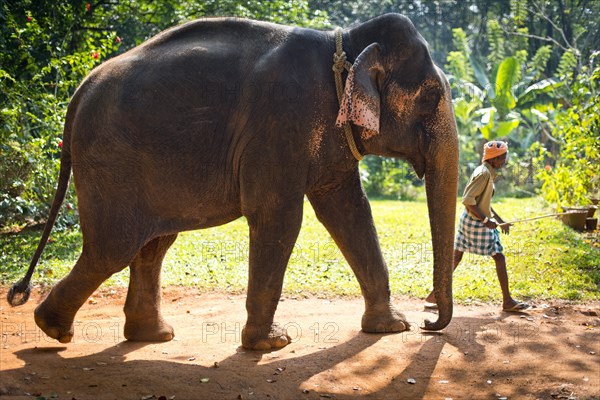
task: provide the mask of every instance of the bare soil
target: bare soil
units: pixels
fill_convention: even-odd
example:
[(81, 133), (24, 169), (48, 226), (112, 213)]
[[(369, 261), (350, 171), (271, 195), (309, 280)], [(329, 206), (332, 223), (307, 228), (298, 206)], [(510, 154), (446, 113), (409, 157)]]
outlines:
[[(423, 309), (422, 301), (404, 298), (393, 301), (413, 325), (412, 331), (399, 334), (367, 334), (359, 331), (364, 302), (360, 299), (302, 299), (284, 298), (279, 305), (277, 319), (294, 339), (293, 343), (280, 350), (266, 353), (247, 351), (241, 348), (241, 330), (245, 321), (244, 296), (215, 293), (198, 293), (194, 289), (170, 287), (164, 290), (163, 313), (175, 329), (176, 339), (165, 343), (126, 342), (123, 337), (125, 291), (121, 289), (98, 291), (77, 315), (74, 342), (64, 345), (45, 337), (33, 323), (33, 309), (42, 297), (37, 291), (23, 307), (12, 308), (3, 300), (0, 306), (2, 335), (0, 350), (0, 398), (5, 399), (24, 399), (30, 396), (65, 399), (354, 399), (360, 398), (385, 399), (589, 399), (600, 399), (600, 303), (571, 305), (560, 302), (541, 304), (525, 314), (504, 313), (495, 305), (457, 305), (453, 321), (443, 333), (431, 334), (418, 329), (424, 319), (436, 319), (436, 315)], [(0, 295), (4, 299), (7, 291), (3, 288)]]

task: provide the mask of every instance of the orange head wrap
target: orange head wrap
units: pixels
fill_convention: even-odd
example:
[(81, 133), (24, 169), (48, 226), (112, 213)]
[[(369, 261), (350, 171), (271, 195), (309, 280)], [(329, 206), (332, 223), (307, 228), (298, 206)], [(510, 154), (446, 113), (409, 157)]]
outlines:
[(483, 160), (484, 161), (497, 157), (503, 154), (508, 152), (508, 147), (506, 142), (498, 141), (490, 141), (484, 145)]

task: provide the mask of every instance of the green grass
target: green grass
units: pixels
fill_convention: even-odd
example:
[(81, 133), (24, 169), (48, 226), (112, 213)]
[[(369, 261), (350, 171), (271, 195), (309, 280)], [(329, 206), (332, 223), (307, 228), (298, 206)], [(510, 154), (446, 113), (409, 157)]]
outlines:
[[(600, 251), (598, 234), (581, 234), (571, 230), (554, 218), (516, 224), (508, 236), (502, 235), (513, 296), (519, 298), (585, 300), (600, 299)], [(181, 233), (165, 258), (163, 270), (163, 285), (182, 285), (194, 287), (204, 291), (215, 290), (239, 293), (244, 291), (247, 283), (248, 243), (246, 220), (242, 218), (227, 225), (206, 230)], [(390, 273), (392, 291), (394, 295), (425, 296), (431, 288), (432, 276), (432, 255), (426, 202), (371, 201), (382, 248)], [(303, 226), (286, 273), (283, 291), (289, 296), (320, 295), (360, 295), (360, 290), (355, 278), (340, 252), (325, 229), (316, 219), (310, 204), (306, 201)], [(458, 301), (498, 301), (501, 297), (492, 258), (466, 254), (454, 277), (454, 294)], [(81, 234), (76, 231), (53, 232), (53, 242), (48, 244), (33, 279), (36, 283), (49, 284), (66, 274), (78, 257), (81, 247)], [(0, 284), (7, 285), (19, 279), (24, 272), (39, 240), (40, 231), (28, 231), (18, 234), (0, 234)], [(528, 199), (497, 199), (494, 207), (507, 221), (547, 213), (538, 198)], [(129, 272), (125, 269), (104, 284), (127, 286)]]

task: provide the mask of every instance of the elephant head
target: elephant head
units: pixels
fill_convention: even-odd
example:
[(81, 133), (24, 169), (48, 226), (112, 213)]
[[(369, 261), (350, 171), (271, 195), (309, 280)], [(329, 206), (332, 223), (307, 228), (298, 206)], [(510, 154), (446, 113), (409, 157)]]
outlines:
[(458, 140), (449, 84), (443, 73), (432, 61), (426, 42), (407, 18), (396, 14), (390, 14), (369, 21), (345, 33), (344, 40), (349, 54), (357, 54), (346, 81), (345, 92), (337, 119), (338, 125), (348, 121), (358, 127), (363, 154), (374, 154), (382, 156), (402, 158), (410, 162), (420, 178), (425, 178), (434, 257), (434, 287), (439, 309), (439, 319), (433, 323), (426, 321), (425, 328), (431, 330), (443, 329), (449, 323), (452, 316), (452, 291), (453, 245), (458, 175)]

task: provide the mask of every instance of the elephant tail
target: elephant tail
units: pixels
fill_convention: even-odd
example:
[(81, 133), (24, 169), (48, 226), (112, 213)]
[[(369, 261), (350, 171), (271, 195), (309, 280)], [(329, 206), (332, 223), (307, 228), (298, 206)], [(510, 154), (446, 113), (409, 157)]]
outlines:
[(40, 241), (32, 259), (29, 267), (23, 279), (13, 285), (9, 290), (7, 296), (8, 303), (13, 307), (22, 305), (27, 302), (31, 289), (30, 281), (42, 253), (46, 245), (65, 197), (68, 189), (72, 165), (70, 147), (71, 132), (76, 106), (75, 101), (72, 101), (68, 108), (63, 136), (59, 177), (54, 197), (44, 229)]

